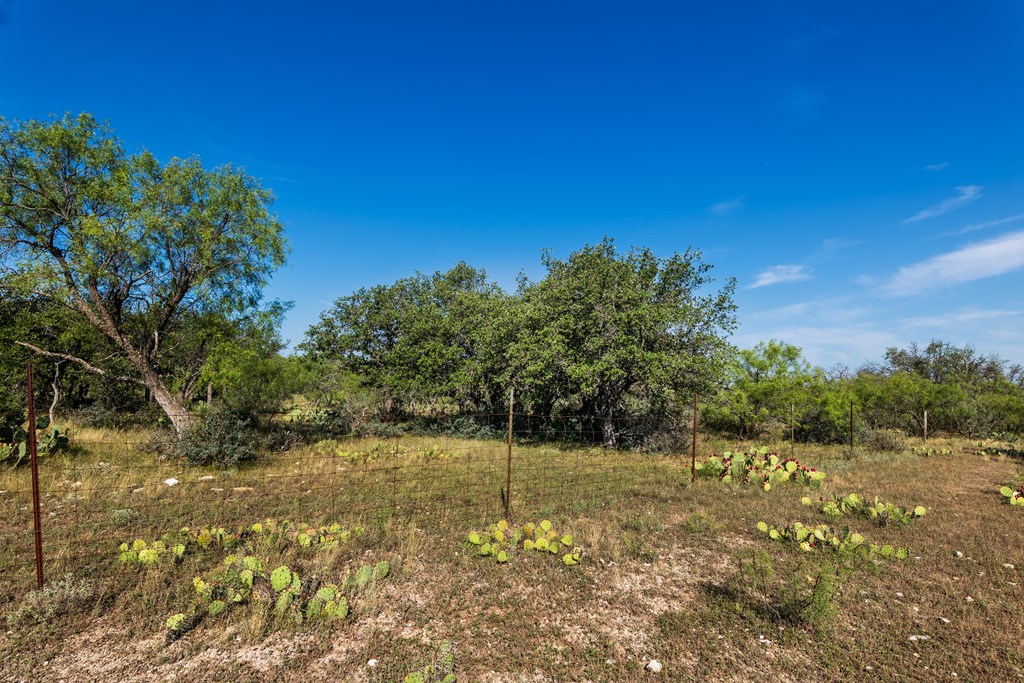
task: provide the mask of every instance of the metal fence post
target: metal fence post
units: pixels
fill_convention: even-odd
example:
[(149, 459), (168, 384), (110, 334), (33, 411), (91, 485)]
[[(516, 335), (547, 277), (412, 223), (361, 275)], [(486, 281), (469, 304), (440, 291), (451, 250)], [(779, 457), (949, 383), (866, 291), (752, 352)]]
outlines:
[(851, 399), (850, 406), (850, 452), (851, 456), (853, 455), (854, 445), (854, 403)]
[(795, 404), (791, 404), (791, 457), (795, 459)]
[(695, 393), (693, 400), (692, 444), (691, 449), (691, 483), (695, 483), (696, 473), (696, 461), (697, 439), (698, 411), (698, 398)]
[(27, 369), (28, 439), (32, 482), (33, 514), (37, 587), (41, 589), (44, 585), (40, 499), (35, 408), (34, 403), (34, 379), (33, 364), (29, 361)]
[(511, 496), (512, 453), (513, 447), (513, 418), (514, 396), (514, 385), (510, 390), (508, 421), (507, 460), (507, 465), (506, 482), (504, 500), (504, 512), (506, 520), (510, 518)]

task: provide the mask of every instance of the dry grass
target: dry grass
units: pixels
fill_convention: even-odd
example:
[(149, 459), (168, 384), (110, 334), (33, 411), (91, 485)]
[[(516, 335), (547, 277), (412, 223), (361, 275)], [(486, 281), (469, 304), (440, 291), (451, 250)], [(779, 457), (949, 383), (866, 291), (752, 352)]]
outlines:
[[(755, 523), (823, 522), (799, 502), (803, 490), (779, 486), (768, 493), (705, 481), (689, 484), (689, 459), (544, 446), (516, 447), (512, 491), (516, 520), (551, 518), (587, 551), (583, 564), (567, 569), (554, 558), (521, 554), (506, 566), (474, 558), (462, 540), (470, 529), (499, 519), (507, 453), (501, 443), (437, 439), (368, 440), (278, 454), (251, 468), (223, 471), (183, 467), (132, 448), (138, 434), (77, 433), (94, 444), (84, 452), (47, 462), (42, 471), (48, 576), (89, 577), (95, 587), (93, 600), (40, 625), (11, 627), (0, 639), (0, 679), (54, 681), (178, 680), (183, 681), (397, 681), (429, 661), (443, 639), (456, 645), (460, 681), (847, 680), (866, 675), (875, 680), (1012, 680), (1024, 677), (1024, 513), (1003, 503), (995, 489), (1020, 476), (1020, 462), (997, 456), (936, 456), (859, 452), (849, 458), (841, 448), (797, 448), (797, 457), (830, 473), (821, 493), (876, 495), (905, 506), (926, 505), (930, 513), (906, 528), (881, 527), (853, 518), (849, 525), (874, 541), (907, 546), (912, 558), (849, 574), (835, 599), (838, 616), (815, 624), (783, 615), (786, 590), (817, 570), (818, 560), (768, 541), (754, 529)], [(394, 574), (377, 589), (353, 602), (354, 614), (341, 624), (298, 628), (243, 608), (166, 646), (160, 622), (189, 603), (191, 576), (209, 569), (217, 558), (189, 557), (182, 566), (147, 569), (118, 566), (115, 548), (123, 539), (151, 538), (186, 524), (237, 525), (268, 517), (364, 526), (367, 533), (334, 551), (303, 557), (287, 553), (267, 558), (331, 580), (358, 563), (389, 559)], [(27, 471), (0, 471), (0, 611), (13, 614), (34, 584)], [(739, 579), (739, 566), (760, 549), (769, 552), (775, 577), (760, 582)], [(379, 443), (378, 458), (356, 462), (337, 456), (337, 450), (370, 450)], [(651, 657), (665, 665), (658, 676), (642, 670)], [(181, 481), (171, 488), (161, 482), (170, 476)]]

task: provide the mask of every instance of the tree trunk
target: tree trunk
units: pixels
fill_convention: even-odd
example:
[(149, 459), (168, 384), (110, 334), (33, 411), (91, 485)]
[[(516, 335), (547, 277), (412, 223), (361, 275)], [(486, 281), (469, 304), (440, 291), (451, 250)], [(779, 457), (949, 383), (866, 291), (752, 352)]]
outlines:
[(613, 418), (610, 411), (609, 411), (603, 419), (602, 428), (603, 444), (605, 448), (614, 448), (616, 445), (616, 438)]
[(149, 390), (151, 396), (164, 412), (172, 424), (179, 438), (183, 436), (184, 432), (192, 425), (193, 419), (182, 402), (169, 391), (163, 381), (155, 371), (147, 365), (139, 368), (144, 382)]
[(150, 396), (160, 407), (173, 425), (179, 440), (192, 424), (193, 419), (183, 403), (168, 389), (160, 375), (146, 357), (123, 339), (119, 337), (120, 344), (131, 362), (135, 365)]

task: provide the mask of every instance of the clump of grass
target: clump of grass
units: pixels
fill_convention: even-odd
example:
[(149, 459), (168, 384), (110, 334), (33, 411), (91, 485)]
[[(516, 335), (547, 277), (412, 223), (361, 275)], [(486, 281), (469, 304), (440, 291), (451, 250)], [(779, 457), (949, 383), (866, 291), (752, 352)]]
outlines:
[(91, 580), (67, 577), (26, 594), (17, 607), (5, 616), (9, 627), (17, 627), (44, 623), (59, 617), (70, 614), (85, 608), (95, 597), (95, 587)]

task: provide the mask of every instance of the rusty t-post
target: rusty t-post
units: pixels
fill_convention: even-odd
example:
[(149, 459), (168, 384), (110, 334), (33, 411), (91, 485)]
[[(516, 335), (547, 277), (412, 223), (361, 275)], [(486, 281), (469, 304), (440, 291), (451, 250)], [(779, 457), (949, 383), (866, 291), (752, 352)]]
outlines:
[(40, 498), (36, 429), (36, 419), (34, 401), (34, 378), (33, 365), (29, 361), (27, 368), (28, 441), (32, 484), (33, 508), (33, 516), (37, 588), (42, 588), (44, 584), (41, 523)]
[(791, 457), (795, 459), (795, 404), (791, 404)]

